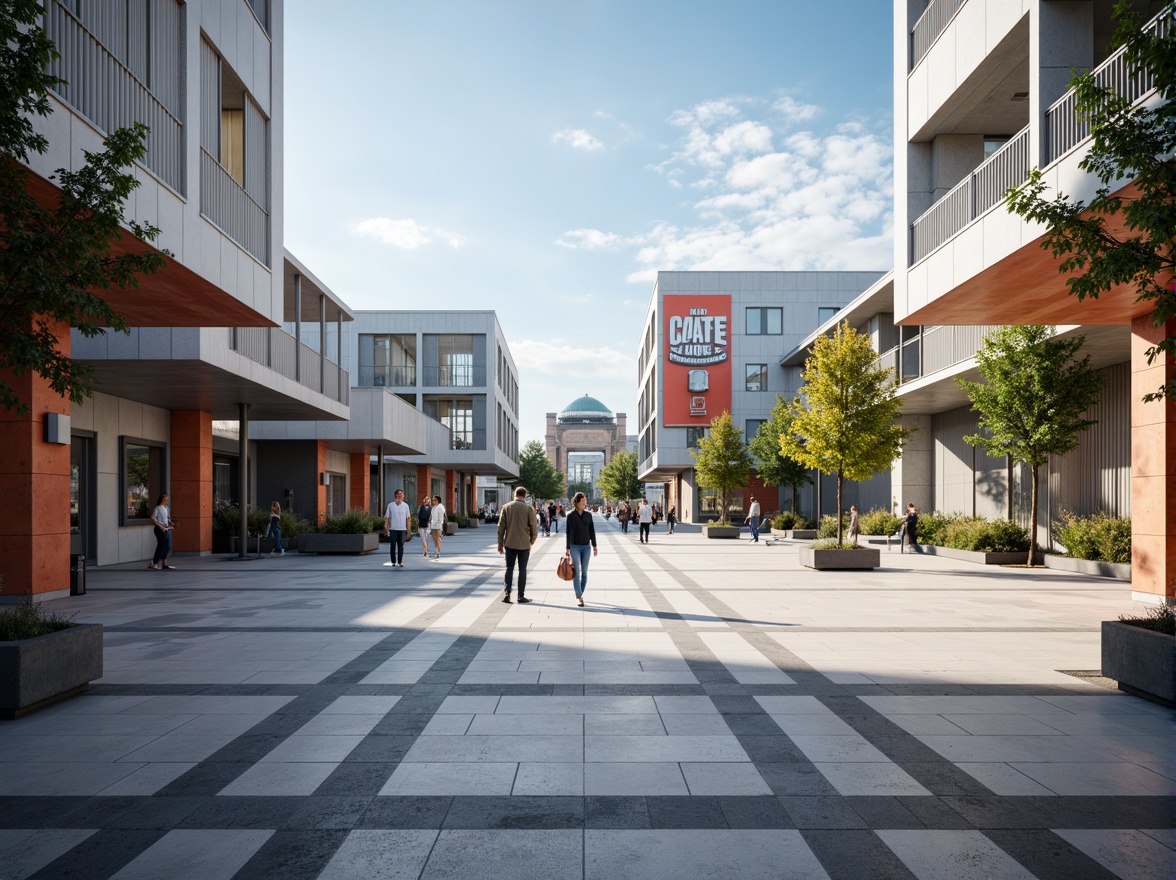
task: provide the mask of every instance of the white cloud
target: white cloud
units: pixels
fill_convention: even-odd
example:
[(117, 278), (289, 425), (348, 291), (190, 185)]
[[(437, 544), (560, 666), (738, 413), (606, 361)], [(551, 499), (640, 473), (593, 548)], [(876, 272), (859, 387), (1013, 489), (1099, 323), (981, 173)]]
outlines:
[(462, 247), (468, 239), (457, 233), (441, 229), (424, 226), (411, 219), (393, 219), (385, 217), (375, 217), (353, 223), (348, 229), (353, 235), (375, 239), (381, 243), (405, 250), (417, 250), (439, 240), (456, 249)]
[(623, 244), (625, 240), (622, 236), (593, 229), (584, 228), (582, 229), (570, 230), (555, 240), (555, 244), (569, 249), (584, 250), (615, 249)]
[(551, 142), (557, 144), (565, 144), (574, 149), (591, 152), (604, 149), (604, 144), (586, 130), (566, 128), (551, 134)]
[(786, 95), (771, 105), (742, 97), (709, 101), (671, 115), (669, 122), (681, 130), (679, 141), (667, 149), (669, 157), (652, 167), (671, 187), (701, 190), (692, 221), (656, 224), (646, 231), (624, 234), (603, 230), (572, 230), (558, 241), (566, 247), (632, 248), (634, 265), (626, 280), (647, 285), (659, 270), (750, 270), (887, 269), (892, 263), (892, 163), (889, 133), (854, 121), (796, 130), (796, 124), (817, 118), (818, 108)]
[(524, 340), (511, 342), (511, 353), (520, 371), (534, 370), (544, 376), (556, 372), (566, 375), (578, 375), (591, 377), (593, 381), (602, 380), (613, 381), (617, 380), (631, 382), (636, 374), (636, 354), (607, 347), (583, 347), (572, 344), (561, 338), (549, 340)]

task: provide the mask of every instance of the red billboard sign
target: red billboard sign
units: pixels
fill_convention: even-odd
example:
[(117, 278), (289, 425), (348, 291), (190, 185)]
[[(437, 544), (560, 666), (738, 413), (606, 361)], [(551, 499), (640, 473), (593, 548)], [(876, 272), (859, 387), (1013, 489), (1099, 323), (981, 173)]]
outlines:
[(663, 319), (663, 424), (668, 427), (708, 426), (712, 419), (731, 408), (731, 297), (727, 295), (667, 295), (662, 299)]

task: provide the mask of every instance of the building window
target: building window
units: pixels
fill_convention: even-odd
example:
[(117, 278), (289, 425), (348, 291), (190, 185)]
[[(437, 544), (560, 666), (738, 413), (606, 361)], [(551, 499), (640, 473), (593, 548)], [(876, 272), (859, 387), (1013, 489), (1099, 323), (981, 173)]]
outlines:
[(760, 427), (767, 420), (759, 419), (748, 419), (745, 423), (745, 432), (744, 437), (745, 441), (749, 441), (757, 435)]
[(782, 308), (748, 307), (746, 311), (746, 335), (782, 335)]
[(767, 364), (747, 364), (745, 376), (745, 391), (767, 391)]
[(335, 517), (342, 515), (348, 508), (347, 474), (328, 472), (329, 478), (327, 489), (327, 517)]
[(120, 521), (122, 525), (151, 524), (151, 513), (159, 496), (166, 491), (166, 445), (162, 443), (122, 437), (122, 474), (123, 498)]
[(698, 443), (700, 439), (707, 436), (707, 428), (703, 427), (687, 427), (686, 432), (687, 448), (693, 449), (698, 448)]
[(424, 384), (431, 386), (456, 387), (486, 386), (486, 369), (484, 353), (485, 336), (481, 334), (428, 334), (424, 337), (425, 355), (425, 367)]
[(831, 307), (823, 306), (818, 308), (818, 326), (822, 326), (828, 321), (834, 318), (839, 311), (841, 307)]
[(475, 429), (475, 415), (474, 400), (471, 396), (463, 398), (426, 398), (424, 405), (425, 414), (444, 424), (450, 431), (450, 449), (475, 449), (484, 450), (486, 446), (485, 429), (484, 425), (479, 429)]
[(358, 383), (360, 387), (412, 387), (416, 385), (417, 339), (416, 334), (359, 334), (359, 370)]

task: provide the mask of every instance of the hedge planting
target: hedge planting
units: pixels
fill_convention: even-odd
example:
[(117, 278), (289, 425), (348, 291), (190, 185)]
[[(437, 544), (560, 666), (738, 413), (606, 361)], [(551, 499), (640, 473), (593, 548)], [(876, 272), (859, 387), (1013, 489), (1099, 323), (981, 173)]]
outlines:
[(1089, 560), (1099, 560), (1113, 563), (1131, 564), (1131, 518), (1115, 517), (1101, 512), (1087, 517), (1077, 516), (1064, 510), (1054, 526), (1054, 540), (1066, 549), (1068, 555), (1075, 558)]

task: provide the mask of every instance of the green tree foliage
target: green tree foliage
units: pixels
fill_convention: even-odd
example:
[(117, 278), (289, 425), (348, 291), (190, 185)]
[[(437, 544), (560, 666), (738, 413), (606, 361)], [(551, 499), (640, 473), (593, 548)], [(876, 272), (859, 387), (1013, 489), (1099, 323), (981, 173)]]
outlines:
[[(101, 153), (84, 152), (85, 165), (75, 171), (58, 170), (53, 178), (61, 191), (57, 204), (44, 208), (28, 192), (31, 172), (19, 162), (48, 149), (47, 138), (35, 132), (30, 118), (53, 112), (47, 92), (62, 81), (46, 73), (46, 66), (57, 51), (39, 23), (45, 7), (37, 0), (0, 0), (0, 154), (0, 310), (0, 368), (18, 376), (30, 372), (44, 377), (54, 392), (78, 404), (92, 393), (93, 371), (88, 365), (76, 362), (59, 350), (57, 327), (64, 322), (89, 338), (109, 329), (127, 333), (126, 321), (100, 297), (104, 289), (137, 287), (138, 278), (164, 266), (163, 255), (142, 247), (142, 253), (112, 254), (112, 246), (121, 238), (124, 201), (139, 184), (129, 166), (146, 155), (147, 128), (140, 124), (111, 133)], [(23, 414), (30, 408), (8, 381), (0, 379), (0, 406)], [(150, 224), (128, 223), (131, 232), (143, 241), (154, 241), (160, 230)]]
[(797, 509), (797, 493), (799, 488), (813, 482), (807, 466), (781, 452), (780, 437), (791, 432), (793, 417), (791, 408), (782, 396), (778, 395), (768, 419), (761, 424), (755, 436), (749, 440), (748, 445), (756, 460), (757, 473), (761, 481), (767, 486), (786, 486), (792, 488), (791, 508), (794, 513)]
[[(1093, 142), (1078, 167), (1096, 176), (1101, 184), (1088, 204), (1059, 192), (1047, 198), (1048, 185), (1040, 170), (1034, 169), (1026, 183), (1010, 191), (1006, 201), (1009, 211), (1048, 228), (1041, 245), (1061, 260), (1058, 271), (1068, 275), (1066, 286), (1078, 299), (1095, 298), (1122, 284), (1134, 290), (1138, 301), (1150, 303), (1156, 327), (1176, 316), (1176, 288), (1171, 284), (1176, 265), (1176, 118), (1172, 110), (1176, 94), (1176, 27), (1146, 34), (1129, 2), (1120, 0), (1113, 13), (1119, 26), (1113, 43), (1125, 46), (1126, 59), (1135, 77), (1151, 72), (1160, 100), (1133, 105), (1113, 88), (1099, 86), (1089, 72), (1075, 76), (1070, 85), (1076, 90), (1077, 110), (1089, 123)], [(1146, 351), (1149, 364), (1160, 354), (1176, 358), (1176, 336), (1169, 336)], [(1143, 398), (1148, 401), (1176, 395), (1176, 385), (1167, 382)], [(1135, 184), (1129, 193), (1111, 194), (1129, 182)]]
[(970, 444), (983, 447), (991, 457), (1008, 457), (1031, 468), (1031, 493), (1029, 565), (1033, 564), (1037, 546), (1037, 517), (1039, 490), (1039, 469), (1051, 455), (1063, 455), (1077, 447), (1079, 435), (1096, 422), (1087, 418), (1085, 413), (1097, 400), (1106, 378), (1089, 367), (1089, 356), (1075, 360), (1085, 338), (1054, 339), (1052, 326), (1004, 326), (989, 334), (977, 354), (977, 365), (984, 380), (983, 384), (956, 378), (957, 384), (965, 391), (980, 414), (979, 425), (983, 433), (965, 438)]
[[(842, 511), (842, 491), (844, 479), (862, 481), (888, 470), (901, 454), (902, 443), (909, 432), (895, 423), (901, 413), (901, 402), (897, 398), (891, 370), (875, 366), (877, 357), (868, 338), (843, 323), (832, 336), (818, 338), (802, 372), (801, 399), (791, 403), (793, 418), (791, 431), (780, 438), (781, 452), (814, 469), (837, 475), (837, 510)], [(843, 526), (838, 520), (837, 541), (843, 540)]]
[(517, 484), (526, 488), (533, 499), (550, 500), (562, 497), (565, 485), (565, 474), (561, 471), (557, 471), (547, 457), (544, 447), (539, 441), (533, 440), (525, 444), (519, 458), (519, 477)]
[(597, 486), (604, 497), (613, 501), (632, 500), (640, 497), (643, 493), (643, 485), (638, 477), (638, 463), (636, 454), (628, 452), (620, 452), (613, 456), (610, 462), (602, 468), (597, 481)]
[(720, 495), (720, 524), (727, 524), (728, 500), (731, 490), (747, 485), (754, 459), (744, 441), (742, 430), (735, 426), (729, 412), (725, 411), (710, 423), (710, 437), (699, 438), (697, 451), (689, 451), (694, 459), (697, 481), (700, 486), (718, 491)]
[(583, 492), (587, 498), (591, 499), (593, 493), (592, 488), (592, 484), (588, 482), (577, 481), (569, 483), (567, 486), (566, 492), (569, 499), (574, 497), (577, 492)]

